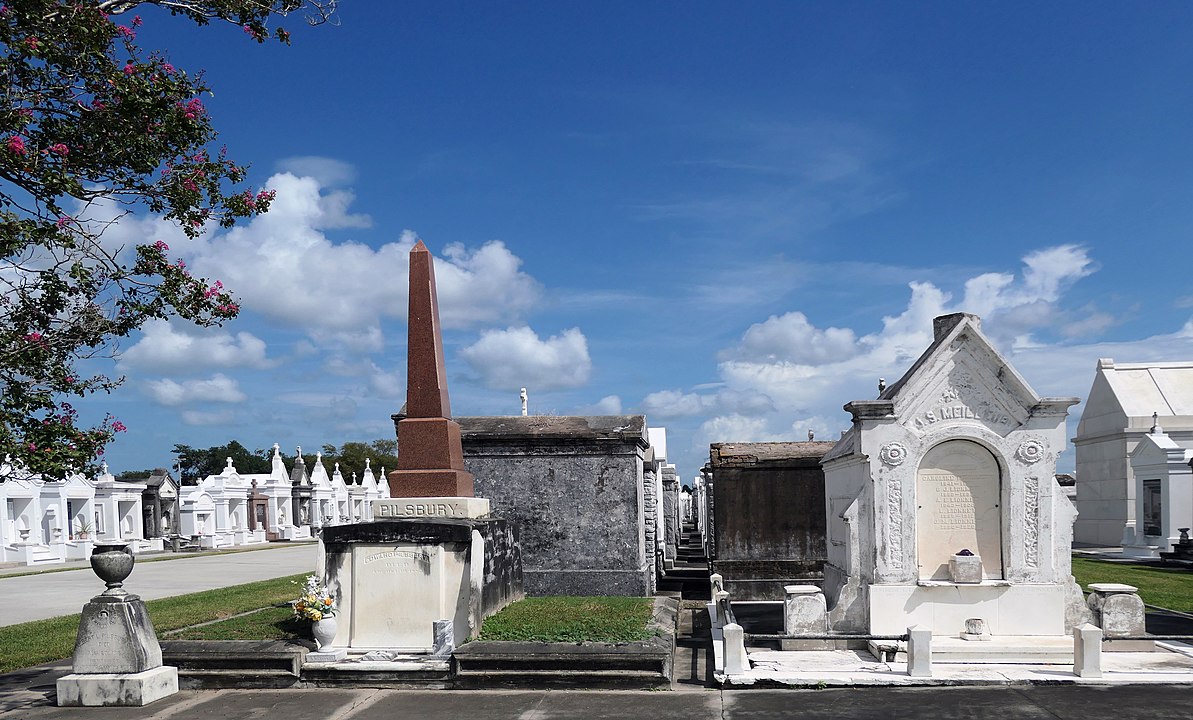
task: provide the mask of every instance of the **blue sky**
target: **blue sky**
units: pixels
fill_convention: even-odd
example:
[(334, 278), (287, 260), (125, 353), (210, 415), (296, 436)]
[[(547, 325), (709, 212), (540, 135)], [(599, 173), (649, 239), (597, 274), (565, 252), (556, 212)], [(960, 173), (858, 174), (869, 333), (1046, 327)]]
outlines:
[(842, 404), (874, 395), (879, 376), (893, 382), (928, 344), (934, 314), (963, 310), (983, 315), (984, 328), (1041, 395), (1086, 395), (1098, 356), (1125, 362), (1193, 357), (1193, 292), (1188, 278), (1193, 221), (1193, 43), (1193, 5), (1186, 3), (514, 3), (381, 3), (344, 1), (338, 27), (305, 28), (295, 19), (293, 47), (259, 46), (234, 27), (201, 28), (149, 11), (138, 39), (188, 70), (204, 69), (216, 95), (206, 101), (232, 157), (253, 164), (251, 181), (278, 189), (274, 210), (254, 223), (189, 242), (151, 217), (125, 218), (113, 241), (165, 240), (197, 273), (224, 281), (242, 299), (243, 316), (219, 330), (156, 323), (125, 343), (116, 370), (129, 378), (118, 392), (88, 402), (93, 415), (111, 411), (130, 427), (107, 455), (114, 471), (169, 464), (174, 443), (205, 447), (237, 439), (250, 447), (295, 447), (388, 437), (404, 395), (406, 253), (417, 235), (435, 252), (454, 414), (517, 414), (519, 386), (529, 387), (531, 412), (559, 414), (645, 412), (651, 425), (668, 427), (670, 455), (687, 481), (706, 459), (708, 442), (836, 437), (850, 422)]

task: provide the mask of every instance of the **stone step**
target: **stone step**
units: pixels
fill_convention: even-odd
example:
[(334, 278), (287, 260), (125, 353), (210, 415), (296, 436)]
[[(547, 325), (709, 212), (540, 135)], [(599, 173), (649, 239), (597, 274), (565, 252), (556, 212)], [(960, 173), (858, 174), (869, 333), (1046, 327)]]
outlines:
[[(1072, 665), (1073, 661), (1073, 638), (1066, 636), (1007, 636), (993, 637), (988, 641), (970, 641), (952, 637), (934, 636), (932, 640), (932, 663), (1027, 664)], [(879, 657), (878, 647), (894, 643), (879, 641), (869, 641), (870, 652)], [(896, 661), (906, 661), (906, 643), (899, 643), (899, 652)]]
[(579, 645), (528, 643), (492, 643), (476, 641), (460, 647), (454, 655), (455, 665), (454, 686), (458, 688), (531, 687), (637, 689), (669, 687), (672, 649), (657, 643), (632, 643), (621, 645), (598, 643)]

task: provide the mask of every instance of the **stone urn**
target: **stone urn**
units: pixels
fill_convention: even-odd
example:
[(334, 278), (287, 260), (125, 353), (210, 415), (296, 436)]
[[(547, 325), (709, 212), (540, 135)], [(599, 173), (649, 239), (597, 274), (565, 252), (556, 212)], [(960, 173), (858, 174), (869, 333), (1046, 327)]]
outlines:
[(128, 594), (122, 587), (124, 581), (131, 573), (135, 559), (127, 542), (97, 542), (90, 557), (90, 563), (94, 571), (107, 584), (107, 590), (102, 594), (109, 596), (122, 596)]
[(325, 616), (319, 620), (312, 622), (312, 633), (317, 647), (317, 651), (321, 653), (329, 653), (333, 651), (333, 645), (337, 631), (337, 625), (335, 616)]

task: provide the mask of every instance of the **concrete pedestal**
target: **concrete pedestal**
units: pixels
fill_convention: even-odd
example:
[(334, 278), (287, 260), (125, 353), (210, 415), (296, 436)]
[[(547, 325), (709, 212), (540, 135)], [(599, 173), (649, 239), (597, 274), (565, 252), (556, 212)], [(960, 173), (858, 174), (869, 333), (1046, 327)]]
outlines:
[(57, 705), (63, 707), (102, 707), (113, 706), (136, 707), (143, 706), (178, 692), (178, 669), (171, 666), (160, 666), (136, 673), (95, 673), (81, 674), (75, 673), (61, 677), (57, 682)]

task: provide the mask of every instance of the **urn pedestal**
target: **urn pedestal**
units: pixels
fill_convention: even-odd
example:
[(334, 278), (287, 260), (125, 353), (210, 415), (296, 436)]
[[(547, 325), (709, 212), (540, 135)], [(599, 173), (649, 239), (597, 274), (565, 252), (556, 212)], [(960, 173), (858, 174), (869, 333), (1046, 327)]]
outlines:
[(90, 559), (93, 570), (107, 584), (107, 589), (83, 606), (72, 662), (72, 672), (57, 681), (57, 705), (62, 706), (142, 706), (178, 692), (177, 667), (163, 666), (161, 648), (142, 599), (123, 590), (123, 582), (132, 571), (135, 559), (127, 543), (97, 543)]

